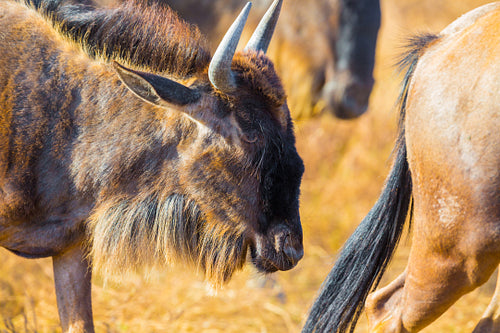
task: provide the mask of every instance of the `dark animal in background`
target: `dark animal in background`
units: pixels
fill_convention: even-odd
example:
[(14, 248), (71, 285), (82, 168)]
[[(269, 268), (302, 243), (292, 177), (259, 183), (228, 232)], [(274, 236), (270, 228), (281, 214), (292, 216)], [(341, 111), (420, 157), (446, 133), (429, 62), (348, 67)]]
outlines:
[[(367, 110), (370, 94), (374, 83), (373, 74), (376, 42), (381, 19), (381, 14), (379, 0), (289, 0), (284, 2), (280, 22), (276, 29), (273, 43), (268, 53), (284, 83), (285, 90), (290, 94), (288, 101), (294, 118), (304, 118), (324, 111), (332, 113), (340, 118), (354, 118), (360, 116)], [(242, 0), (141, 0), (147, 2), (166, 3), (179, 13), (182, 18), (199, 26), (202, 32), (207, 34), (212, 45), (216, 45), (225, 32), (226, 28), (241, 6)], [(254, 0), (254, 7), (261, 16), (272, 0)], [(258, 21), (250, 19), (248, 25), (253, 28), (257, 25)], [(101, 3), (126, 0), (95, 0)]]
[[(461, 297), (487, 281), (499, 264), (500, 258), (500, 121), (500, 1), (473, 10), (451, 24), (438, 35), (425, 35), (414, 38), (409, 51), (401, 64), (409, 67), (400, 98), (401, 114), (400, 135), (393, 167), (379, 200), (346, 243), (334, 267), (327, 278), (302, 332), (341, 332), (353, 330), (365, 300), (370, 332), (416, 332), (429, 325)], [(406, 270), (388, 286), (368, 295), (376, 286), (395, 249), (407, 219), (412, 219), (412, 245)], [(500, 284), (495, 294), (474, 332), (500, 332)]]
[(293, 128), (283, 88), (270, 60), (265, 55), (282, 2), (274, 2), (243, 52), (234, 53), (251, 5), (246, 6), (229, 30), (212, 58), (198, 30), (182, 21), (167, 7), (128, 2), (114, 9), (96, 8), (78, 1), (10, 0), (0, 2), (0, 180), (0, 245), (21, 256), (35, 258), (52, 256), (59, 313), (64, 332), (92, 332), (91, 271), (116, 272), (175, 261), (192, 263), (215, 284), (223, 284), (244, 264), (248, 251), (254, 265), (262, 272), (291, 269), (302, 258), (303, 252), (298, 200), (303, 164), (296, 151)]

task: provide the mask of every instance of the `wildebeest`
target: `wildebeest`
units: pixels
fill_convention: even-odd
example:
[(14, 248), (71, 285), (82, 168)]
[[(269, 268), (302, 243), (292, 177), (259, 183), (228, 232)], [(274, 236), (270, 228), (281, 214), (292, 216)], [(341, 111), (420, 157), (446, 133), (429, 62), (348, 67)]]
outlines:
[[(324, 111), (330, 112), (341, 118), (354, 118), (360, 116), (367, 110), (369, 97), (374, 83), (373, 74), (376, 41), (381, 19), (379, 0), (289, 0), (284, 2), (280, 22), (276, 29), (273, 45), (270, 46), (268, 54), (275, 64), (286, 91), (290, 93), (289, 102), (294, 117), (301, 118)], [(242, 0), (142, 0), (146, 2), (166, 3), (179, 13), (181, 17), (199, 26), (202, 32), (206, 33), (213, 45), (217, 45), (226, 28), (241, 6)], [(272, 0), (254, 0), (254, 8), (262, 15)], [(101, 3), (117, 2), (129, 0), (95, 0)], [(249, 18), (249, 26), (255, 27), (259, 21)]]
[(9, 0), (0, 3), (0, 166), (1, 170), (0, 245), (19, 255), (30, 258), (52, 257), (59, 313), (64, 332), (93, 331), (90, 291), (92, 268), (108, 273), (175, 261), (191, 263), (216, 285), (224, 283), (244, 264), (248, 252), (254, 265), (262, 272), (292, 269), (303, 256), (302, 237), (298, 201), (303, 165), (296, 151), (293, 127), (283, 88), (271, 62), (265, 55), (282, 2), (275, 1), (243, 51), (234, 53), (250, 7), (246, 6), (228, 31), (212, 58), (198, 29), (180, 20), (173, 11), (163, 6), (128, 2), (117, 8), (98, 8), (75, 1)]
[[(334, 267), (325, 281), (304, 328), (303, 332), (341, 332), (353, 330), (365, 300), (370, 332), (416, 332), (430, 324), (462, 296), (486, 282), (499, 264), (500, 256), (500, 137), (497, 132), (500, 127), (500, 45), (499, 41), (500, 17), (500, 3), (496, 2), (479, 8), (461, 17), (437, 35), (425, 34), (411, 39), (409, 51), (400, 63), (404, 67), (408, 67), (400, 97), (401, 120), (399, 141), (395, 149), (395, 161), (380, 198), (344, 246)], [(386, 287), (368, 295), (377, 285), (396, 247), (407, 219), (412, 221), (412, 243), (407, 267), (401, 275)], [(499, 285), (495, 295), (474, 332), (500, 332)]]

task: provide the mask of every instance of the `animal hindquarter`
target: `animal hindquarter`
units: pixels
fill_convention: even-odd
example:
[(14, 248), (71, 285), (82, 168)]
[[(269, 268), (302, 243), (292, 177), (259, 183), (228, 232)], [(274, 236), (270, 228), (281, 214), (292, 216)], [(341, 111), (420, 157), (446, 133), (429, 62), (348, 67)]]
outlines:
[(405, 127), (409, 164), (412, 176), (414, 205), (413, 240), (408, 265), (405, 272), (396, 282), (372, 295), (367, 307), (374, 331), (386, 332), (399, 330), (413, 332), (425, 327), (438, 317), (460, 297), (476, 288), (487, 280), (498, 265), (500, 258), (500, 137), (497, 132), (500, 127), (500, 62), (498, 36), (500, 17), (500, 6), (496, 4), (479, 10), (473, 20), (470, 13), (444, 30), (438, 40), (431, 44), (419, 60), (411, 83), (407, 106)]

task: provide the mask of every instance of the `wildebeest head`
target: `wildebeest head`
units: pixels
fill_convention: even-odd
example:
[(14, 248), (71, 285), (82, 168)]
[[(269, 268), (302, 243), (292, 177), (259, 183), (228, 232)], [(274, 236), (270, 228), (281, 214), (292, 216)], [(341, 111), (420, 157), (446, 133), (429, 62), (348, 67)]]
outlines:
[(299, 108), (300, 116), (317, 113), (323, 111), (329, 112), (340, 118), (347, 119), (359, 117), (367, 110), (369, 98), (374, 81), (372, 75), (375, 57), (375, 46), (380, 20), (379, 0), (290, 0), (285, 3), (284, 10), (276, 37), (278, 41), (270, 51), (270, 56), (278, 65), (278, 71), (282, 77), (287, 90), (294, 93), (290, 104)]
[[(209, 68), (185, 85), (161, 76), (132, 70), (115, 63), (115, 68), (124, 84), (136, 95), (168, 113), (178, 112), (175, 153), (170, 146), (168, 156), (176, 165), (175, 171), (167, 174), (169, 178), (160, 192), (134, 199), (136, 203), (117, 202), (100, 209), (94, 218), (94, 254), (112, 252), (109, 239), (102, 241), (106, 236), (113, 237), (113, 223), (98, 223), (124, 214), (131, 218), (128, 222), (131, 238), (144, 234), (145, 240), (138, 241), (149, 257), (164, 256), (168, 259), (185, 259), (198, 265), (213, 282), (220, 283), (229, 279), (234, 271), (244, 263), (249, 248), (252, 261), (259, 270), (266, 272), (292, 269), (303, 256), (302, 235), (299, 213), (299, 189), (304, 165), (296, 150), (292, 124), (283, 88), (271, 62), (265, 55), (282, 2), (277, 0), (271, 7), (244, 51), (235, 53), (237, 44), (250, 9), (249, 3), (230, 28), (211, 60)], [(144, 255), (133, 254), (138, 250), (126, 249), (132, 261), (141, 261)], [(118, 238), (112, 246), (121, 246)]]
[(372, 73), (374, 68), (376, 40), (381, 18), (379, 0), (360, 0), (356, 1), (346, 0), (340, 0), (339, 5), (337, 36), (333, 45), (335, 65), (327, 68), (326, 72), (325, 83), (321, 89), (320, 97), (327, 103), (327, 109), (340, 118), (354, 118), (360, 116), (367, 110), (369, 97), (374, 83)]

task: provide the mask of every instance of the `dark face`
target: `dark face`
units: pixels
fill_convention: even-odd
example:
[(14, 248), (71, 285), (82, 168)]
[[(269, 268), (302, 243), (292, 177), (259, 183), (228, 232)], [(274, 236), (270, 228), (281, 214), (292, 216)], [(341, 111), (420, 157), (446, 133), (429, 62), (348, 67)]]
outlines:
[[(265, 56), (249, 54), (248, 59), (240, 62), (236, 59), (237, 66), (241, 66), (238, 81), (243, 87), (248, 86), (248, 94), (241, 94), (236, 98), (238, 108), (232, 109), (243, 138), (242, 142), (248, 146), (259, 182), (258, 186), (259, 198), (258, 204), (259, 208), (258, 213), (251, 229), (250, 237), (251, 241), (250, 246), (252, 260), (257, 269), (267, 272), (292, 269), (303, 256), (302, 233), (299, 212), (299, 199), (301, 178), (304, 171), (303, 163), (296, 150), (292, 124), (283, 89), (270, 61)], [(252, 74), (251, 68), (264, 75)], [(257, 88), (254, 82), (259, 82)]]
[[(299, 198), (301, 178), (304, 171), (303, 163), (296, 150), (292, 124), (282, 88), (269, 60), (262, 55), (258, 56), (253, 56), (250, 61), (242, 56), (235, 61), (242, 72), (234, 71), (242, 76), (236, 79), (239, 89), (231, 94), (222, 94), (212, 91), (208, 93), (211, 111), (205, 113), (218, 120), (206, 129), (199, 131), (197, 143), (187, 149), (185, 162), (187, 167), (181, 167), (188, 172), (180, 179), (184, 182), (187, 190), (203, 211), (209, 225), (225, 226), (228, 230), (240, 230), (244, 240), (241, 255), (249, 248), (253, 263), (260, 271), (267, 272), (292, 269), (303, 256), (302, 233), (299, 212)], [(216, 117), (212, 116), (216, 109)], [(268, 66), (263, 72), (262, 68)]]
[(280, 145), (288, 140), (278, 136), (269, 140), (268, 145), (271, 149), (266, 152), (262, 151), (264, 161), (261, 170), (261, 202), (263, 209), (259, 217), (257, 230), (251, 246), (251, 253), (253, 261), (257, 268), (267, 272), (292, 269), (303, 256), (302, 231), (299, 213), (299, 189), (302, 175), (304, 171), (304, 166), (293, 145)]
[[(302, 231), (299, 213), (299, 199), (301, 178), (304, 171), (303, 163), (296, 150), (291, 121), (286, 118), (286, 131), (279, 123), (267, 105), (258, 100), (249, 100), (240, 103), (245, 107), (235, 112), (238, 124), (243, 133), (243, 142), (254, 147), (249, 147), (252, 155), (252, 162), (258, 175), (259, 183), (259, 211), (256, 222), (252, 227), (250, 249), (253, 263), (260, 270), (267, 272), (273, 272), (277, 270), (287, 270), (293, 268), (303, 255), (302, 238)], [(273, 110), (284, 115), (288, 113), (287, 106), (283, 105), (281, 110)]]
[(331, 78), (326, 83), (322, 90), (322, 97), (326, 99), (337, 117), (346, 119), (357, 117), (365, 112), (368, 105), (368, 101), (374, 82), (372, 74), (374, 66), (377, 35), (380, 24), (381, 16), (379, 0), (361, 0), (355, 1), (341, 0), (338, 17), (338, 30), (334, 45), (335, 59), (335, 79)]
[[(336, 117), (346, 119), (358, 117), (366, 111), (373, 83), (373, 72), (377, 34), (380, 23), (379, 0), (359, 0), (355, 1), (339, 0), (291, 0), (284, 3), (283, 10), (278, 28), (276, 42), (270, 49), (271, 59), (282, 66), (278, 70), (291, 97), (299, 99), (290, 101), (290, 105), (302, 108), (312, 108), (314, 113), (321, 111), (333, 113)], [(302, 112), (299, 108), (298, 112), (307, 114), (307, 110)]]

